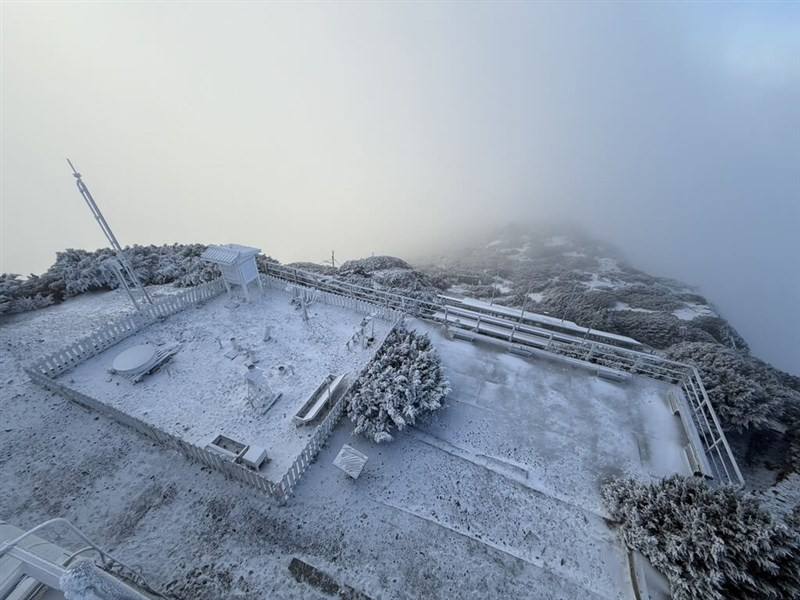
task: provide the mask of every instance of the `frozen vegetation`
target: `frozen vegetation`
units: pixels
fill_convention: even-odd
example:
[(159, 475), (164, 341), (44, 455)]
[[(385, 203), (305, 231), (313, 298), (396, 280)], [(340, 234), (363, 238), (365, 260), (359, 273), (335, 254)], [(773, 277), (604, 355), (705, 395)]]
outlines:
[(362, 374), (348, 398), (347, 412), (355, 426), (355, 431), (377, 442), (392, 441), (392, 430), (402, 431), (405, 427), (414, 425), (419, 418), (440, 408), (450, 388), (443, 371), (439, 357), (428, 336), (408, 329), (403, 325), (398, 325), (389, 335), (381, 349)]
[[(668, 385), (637, 377), (624, 384), (599, 380), (586, 370), (549, 360), (531, 361), (485, 345), (447, 339), (439, 328), (411, 320), (408, 328), (429, 337), (452, 388), (445, 406), (397, 434), (392, 444), (377, 444), (357, 434), (347, 418), (341, 421), (285, 506), (128, 429), (32, 384), (22, 370), (31, 360), (84, 335), (100, 322), (132, 311), (123, 291), (83, 295), (41, 310), (4, 317), (0, 332), (0, 424), (0, 482), (14, 492), (0, 495), (1, 518), (26, 528), (53, 516), (65, 516), (127, 563), (141, 568), (152, 584), (178, 600), (197, 600), (334, 597), (323, 590), (337, 589), (371, 598), (531, 598), (535, 600), (629, 599), (631, 586), (625, 550), (610, 526), (598, 492), (601, 480), (614, 472), (645, 480), (657, 479), (683, 468), (681, 449), (686, 440), (666, 401)], [(331, 465), (342, 444), (349, 444), (370, 458), (356, 482)], [(200, 343), (202, 322), (185, 324), (177, 314), (152, 330), (157, 335), (182, 332)], [(210, 308), (223, 326), (226, 308), (212, 303), (200, 310), (187, 309), (199, 317)], [(175, 292), (171, 285), (150, 288), (157, 299)], [(173, 386), (165, 402), (180, 402), (183, 394)], [(171, 376), (191, 366), (174, 363)], [(193, 395), (202, 392), (189, 384), (183, 393)], [(295, 568), (300, 560), (318, 571)], [(229, 379), (234, 386), (242, 385), (240, 375)], [(239, 394), (224, 397), (239, 403)]]
[[(573, 370), (560, 381), (553, 366), (532, 370), (508, 355), (496, 359), (466, 343), (444, 343), (439, 333), (416, 325), (398, 336), (369, 367), (371, 376), (359, 383), (347, 409), (356, 426), (339, 427), (334, 440), (301, 484), (294, 513), (266, 510), (238, 486), (218, 494), (215, 475), (191, 466), (188, 476), (175, 476), (174, 460), (158, 449), (138, 450), (136, 435), (113, 426), (122, 456), (103, 451), (106, 427), (27, 383), (20, 366), (45, 350), (83, 335), (95, 315), (109, 316), (129, 310), (121, 292), (80, 298), (30, 315), (12, 315), (58, 303), (87, 291), (114, 290), (116, 283), (100, 264), (111, 252), (66, 250), (45, 274), (24, 279), (7, 274), (0, 279), (0, 309), (2, 316), (5, 431), (0, 471), (19, 493), (0, 502), (0, 513), (24, 522), (67, 512), (83, 522), (99, 511), (109, 515), (113, 540), (166, 583), (176, 598), (263, 597), (264, 592), (305, 595), (286, 583), (283, 560), (298, 555), (324, 568), (345, 589), (412, 597), (464, 597), (617, 598), (624, 587), (626, 565), (603, 518), (613, 517), (625, 545), (641, 552), (670, 579), (676, 599), (796, 597), (800, 475), (800, 380), (751, 356), (746, 343), (709, 301), (681, 282), (651, 276), (628, 265), (614, 249), (572, 232), (553, 234), (507, 229), (485, 243), (416, 268), (398, 258), (380, 256), (346, 262), (339, 267), (301, 263), (287, 265), (365, 286), (434, 301), (438, 293), (460, 294), (545, 314), (638, 339), (670, 358), (696, 365), (745, 471), (749, 491), (711, 490), (694, 479), (660, 479), (682, 471), (681, 439), (658, 387), (641, 382), (630, 388), (636, 399), (616, 397), (618, 387), (605, 383), (587, 386)], [(204, 245), (131, 247), (129, 257), (142, 280), (161, 296), (214, 278), (217, 271), (198, 262)], [(342, 443), (352, 443), (371, 458), (355, 487), (347, 487), (326, 468)], [(184, 548), (162, 566), (135, 550), (143, 544), (179, 543), (189, 535), (217, 544), (230, 535), (238, 540), (221, 552)], [(407, 563), (395, 576), (376, 565), (393, 563), (381, 544), (395, 534)], [(23, 447), (47, 464), (64, 449), (70, 468), (28, 461), (26, 468), (13, 468), (14, 447)], [(377, 529), (366, 541), (351, 536), (353, 512)], [(258, 550), (265, 539), (275, 555), (255, 563), (245, 555)], [(421, 421), (417, 417), (439, 407), (450, 385), (448, 407)], [(94, 509), (77, 510), (88, 493)], [(352, 568), (370, 556), (366, 574)], [(158, 531), (165, 519), (176, 519), (171, 529)], [(435, 570), (417, 551), (434, 555)], [(153, 480), (143, 491), (137, 473)], [(373, 445), (392, 436), (393, 445)], [(541, 495), (533, 501), (523, 490)]]
[[(682, 282), (650, 275), (632, 267), (611, 245), (595, 241), (577, 231), (532, 230), (514, 226), (494, 234), (488, 242), (463, 249), (422, 267), (432, 281), (454, 293), (547, 314), (613, 333), (629, 336), (665, 353), (668, 357), (697, 366), (726, 429), (733, 434), (743, 464), (757, 473), (765, 468), (772, 473), (771, 478), (759, 473), (757, 479), (767, 485), (800, 468), (800, 378), (778, 370), (751, 355), (746, 342), (708, 300)], [(496, 283), (500, 281), (512, 291), (501, 294)]]
[(797, 511), (784, 523), (776, 520), (753, 499), (730, 488), (710, 489), (701, 479), (673, 476), (657, 483), (645, 484), (632, 480), (616, 480), (603, 487), (603, 496), (613, 518), (620, 522), (621, 535), (628, 546), (643, 553), (660, 572), (667, 576), (674, 600), (725, 600), (734, 598), (780, 600), (800, 597), (800, 532), (795, 518)]
[[(59, 303), (68, 298), (86, 292), (116, 289), (118, 284), (115, 276), (101, 264), (113, 255), (111, 248), (102, 248), (95, 251), (70, 249), (57, 253), (56, 261), (45, 273), (24, 278), (16, 274), (1, 274), (0, 279), (0, 314), (23, 312)], [(173, 244), (160, 246), (142, 246), (136, 245), (126, 248), (126, 255), (137, 275), (144, 285), (157, 285), (171, 283), (180, 287), (197, 285), (210, 281), (220, 275), (216, 267), (200, 260), (200, 256), (207, 246), (202, 244)], [(270, 257), (259, 256), (258, 260), (261, 267), (267, 262), (274, 261)]]

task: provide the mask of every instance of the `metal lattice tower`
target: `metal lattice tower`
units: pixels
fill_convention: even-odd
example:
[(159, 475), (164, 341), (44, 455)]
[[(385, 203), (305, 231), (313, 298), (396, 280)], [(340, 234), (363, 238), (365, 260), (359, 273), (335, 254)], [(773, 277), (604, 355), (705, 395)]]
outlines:
[(114, 250), (116, 255), (116, 262), (111, 258), (106, 266), (115, 273), (122, 287), (128, 294), (135, 307), (139, 310), (139, 305), (133, 291), (140, 293), (147, 303), (152, 304), (152, 299), (136, 275), (116, 237), (104, 217), (79, 173), (69, 159), (66, 159), (76, 179), (77, 188), (89, 207), (95, 219)]

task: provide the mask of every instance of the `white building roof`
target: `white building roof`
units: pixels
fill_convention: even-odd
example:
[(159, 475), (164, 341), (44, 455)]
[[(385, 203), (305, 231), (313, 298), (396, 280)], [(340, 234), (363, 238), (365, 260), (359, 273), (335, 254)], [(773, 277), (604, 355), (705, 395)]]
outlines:
[(262, 250), (258, 248), (234, 244), (226, 244), (224, 245), (213, 245), (208, 247), (201, 255), (201, 259), (221, 265), (233, 265), (255, 256)]

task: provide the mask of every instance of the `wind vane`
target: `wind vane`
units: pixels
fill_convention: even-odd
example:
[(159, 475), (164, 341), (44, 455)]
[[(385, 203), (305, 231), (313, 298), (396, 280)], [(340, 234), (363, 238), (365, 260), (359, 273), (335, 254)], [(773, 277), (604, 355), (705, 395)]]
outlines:
[(95, 219), (114, 250), (117, 258), (110, 258), (102, 264), (114, 272), (120, 284), (124, 288), (136, 309), (141, 310), (133, 291), (139, 292), (146, 302), (152, 304), (152, 300), (145, 288), (134, 272), (117, 239), (93, 198), (81, 175), (76, 169), (69, 159), (66, 159), (76, 179), (76, 186), (89, 207)]

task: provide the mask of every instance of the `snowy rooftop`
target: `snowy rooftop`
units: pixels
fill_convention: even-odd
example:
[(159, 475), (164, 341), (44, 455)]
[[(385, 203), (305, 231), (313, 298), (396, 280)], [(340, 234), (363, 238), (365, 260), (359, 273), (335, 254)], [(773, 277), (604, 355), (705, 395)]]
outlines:
[(232, 265), (254, 256), (260, 252), (259, 248), (252, 247), (235, 244), (226, 244), (224, 245), (214, 245), (210, 246), (201, 254), (201, 258), (210, 262), (222, 265)]
[[(320, 598), (320, 589), (295, 580), (288, 568), (293, 557), (304, 560), (371, 598), (506, 598), (563, 599), (633, 598), (624, 549), (606, 521), (598, 489), (605, 475), (623, 472), (644, 479), (686, 470), (681, 454), (683, 431), (667, 405), (668, 385), (637, 377), (622, 384), (599, 380), (588, 371), (553, 360), (523, 358), (482, 343), (446, 340), (437, 327), (415, 322), (411, 324), (430, 333), (454, 388), (445, 407), (429, 421), (398, 435), (393, 443), (379, 446), (352, 436), (352, 426), (343, 419), (285, 507), (146, 439), (142, 435), (32, 385), (21, 370), (26, 360), (83, 334), (91, 323), (128, 308), (120, 291), (77, 298), (58, 306), (8, 319), (0, 330), (0, 363), (10, 379), (0, 390), (0, 420), (6, 423), (0, 463), (0, 478), (16, 493), (0, 495), (0, 515), (24, 527), (56, 515), (65, 516), (143, 571), (159, 586), (177, 580), (178, 592), (198, 600), (277, 597)], [(185, 390), (168, 381), (195, 359), (190, 347), (198, 345), (216, 358), (215, 322), (239, 319), (252, 324), (252, 337), (260, 339), (265, 318), (274, 318), (277, 333), (300, 322), (280, 293), (269, 290), (263, 303), (229, 308), (224, 297), (178, 314), (151, 328), (155, 341), (177, 337), (186, 344), (172, 366), (152, 379)], [(338, 367), (329, 354), (361, 317), (326, 305), (314, 305), (312, 312), (335, 310), (344, 331), (319, 318), (312, 340), (324, 369)], [(331, 464), (344, 443), (370, 457), (358, 480), (353, 480)], [(235, 368), (221, 359), (187, 380), (193, 393), (203, 394), (216, 369), (224, 374)], [(177, 416), (174, 430), (201, 436), (202, 406), (194, 419)], [(24, 460), (11, 460), (15, 448), (24, 448)], [(241, 372), (231, 378), (231, 390), (240, 385)], [(80, 370), (65, 374), (81, 385)], [(145, 386), (140, 401), (149, 402)]]
[[(375, 346), (364, 349), (348, 342), (364, 315), (344, 308), (320, 303), (311, 304), (308, 323), (291, 304), (289, 294), (279, 289), (270, 289), (249, 302), (232, 301), (227, 295), (219, 296), (197, 309), (187, 309), (145, 329), (79, 365), (58, 378), (65, 385), (146, 422), (201, 448), (219, 433), (248, 445), (256, 445), (266, 449), (270, 460), (263, 472), (269, 479), (279, 479), (306, 444), (314, 430), (314, 425), (298, 427), (291, 421), (295, 414), (328, 374), (356, 373), (371, 359)], [(127, 349), (140, 345), (165, 346), (177, 343), (183, 347), (166, 366), (135, 384), (123, 376), (108, 373), (114, 358)], [(273, 392), (281, 396), (266, 412), (248, 403), (248, 387), (245, 380), (248, 358), (263, 372)], [(389, 331), (390, 323), (377, 319), (374, 323), (376, 337), (380, 339)], [(264, 341), (268, 329), (270, 340)]]

